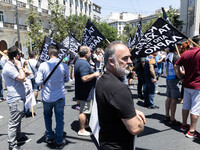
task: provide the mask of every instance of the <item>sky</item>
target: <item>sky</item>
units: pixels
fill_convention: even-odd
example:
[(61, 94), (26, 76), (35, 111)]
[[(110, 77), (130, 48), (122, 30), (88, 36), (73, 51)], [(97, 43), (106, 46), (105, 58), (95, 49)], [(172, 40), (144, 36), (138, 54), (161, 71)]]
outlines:
[(102, 18), (108, 15), (112, 12), (132, 12), (132, 13), (148, 15), (156, 13), (155, 12), (155, 10), (160, 9), (161, 7), (165, 7), (163, 8), (168, 9), (171, 4), (172, 6), (172, 8), (180, 8), (180, 1), (182, 0), (92, 0), (93, 2), (94, 3), (102, 7), (101, 12), (101, 18)]

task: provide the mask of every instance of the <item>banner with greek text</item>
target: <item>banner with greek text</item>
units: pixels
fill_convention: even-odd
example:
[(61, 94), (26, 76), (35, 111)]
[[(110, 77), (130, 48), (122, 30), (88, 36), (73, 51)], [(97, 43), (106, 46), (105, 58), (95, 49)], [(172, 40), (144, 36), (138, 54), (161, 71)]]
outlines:
[(179, 41), (185, 38), (187, 39), (187, 37), (170, 24), (165, 20), (162, 18), (158, 18), (154, 24), (152, 26), (143, 36), (137, 45), (135, 46), (133, 52), (132, 50), (132, 55), (135, 57), (144, 57), (154, 52), (162, 50), (166, 48), (171, 44), (177, 43)]
[(93, 50), (100, 44), (105, 40), (105, 38), (102, 34), (90, 20), (88, 19), (85, 29), (83, 33), (82, 44), (83, 45), (90, 47), (91, 50)]

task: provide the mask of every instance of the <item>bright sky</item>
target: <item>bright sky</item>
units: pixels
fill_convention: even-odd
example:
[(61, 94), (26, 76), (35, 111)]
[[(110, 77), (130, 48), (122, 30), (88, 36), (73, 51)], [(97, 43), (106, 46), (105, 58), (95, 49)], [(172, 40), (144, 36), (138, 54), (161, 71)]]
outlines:
[(165, 7), (163, 8), (168, 9), (171, 4), (172, 6), (172, 8), (180, 8), (180, 0), (93, 0), (93, 2), (102, 7), (101, 12), (101, 16), (102, 18), (108, 15), (112, 12), (132, 12), (132, 13), (149, 15), (155, 13), (155, 10), (160, 9), (161, 7)]

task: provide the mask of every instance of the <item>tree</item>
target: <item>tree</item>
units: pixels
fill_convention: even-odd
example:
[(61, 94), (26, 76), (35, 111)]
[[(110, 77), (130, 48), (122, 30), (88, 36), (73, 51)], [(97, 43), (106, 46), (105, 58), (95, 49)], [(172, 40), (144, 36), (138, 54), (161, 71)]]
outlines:
[[(34, 2), (31, 0), (29, 0), (30, 4), (31, 4), (29, 10), (28, 9), (28, 14), (27, 18), (25, 22), (29, 28), (29, 30), (27, 34), (26, 35), (26, 39), (27, 39), (25, 43), (28, 48), (29, 52), (31, 49), (32, 46), (32, 52), (33, 51), (37, 53), (39, 53), (40, 49), (42, 45), (45, 34), (43, 32), (43, 27), (41, 21), (40, 23), (41, 18), (37, 12), (37, 10), (34, 10), (34, 8), (32, 4)], [(32, 42), (32, 45), (31, 44)]]
[(52, 29), (50, 29), (54, 31), (53, 38), (54, 40), (58, 42), (62, 42), (67, 36), (69, 31), (69, 28), (67, 19), (64, 14), (64, 8), (63, 6), (59, 4), (59, 0), (54, 1), (50, 0), (48, 0), (51, 14), (49, 20), (51, 23)]

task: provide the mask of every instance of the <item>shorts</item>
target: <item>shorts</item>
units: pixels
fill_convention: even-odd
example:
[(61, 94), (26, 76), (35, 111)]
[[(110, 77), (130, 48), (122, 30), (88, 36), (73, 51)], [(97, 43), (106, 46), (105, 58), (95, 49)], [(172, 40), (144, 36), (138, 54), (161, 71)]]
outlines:
[(191, 114), (199, 116), (200, 112), (200, 90), (198, 89), (192, 89), (186, 88), (184, 87), (183, 107), (181, 108), (184, 110), (190, 110), (190, 112)]
[(92, 108), (93, 100), (86, 101), (84, 100), (80, 100), (80, 113), (88, 114), (92, 114), (91, 113)]
[(181, 97), (181, 94), (179, 90), (178, 84), (179, 80), (177, 79), (173, 79), (171, 80), (166, 80), (167, 88), (167, 89), (166, 93), (167, 97), (176, 99)]
[(39, 91), (39, 87), (35, 82), (35, 78), (32, 78), (31, 80), (33, 91)]

